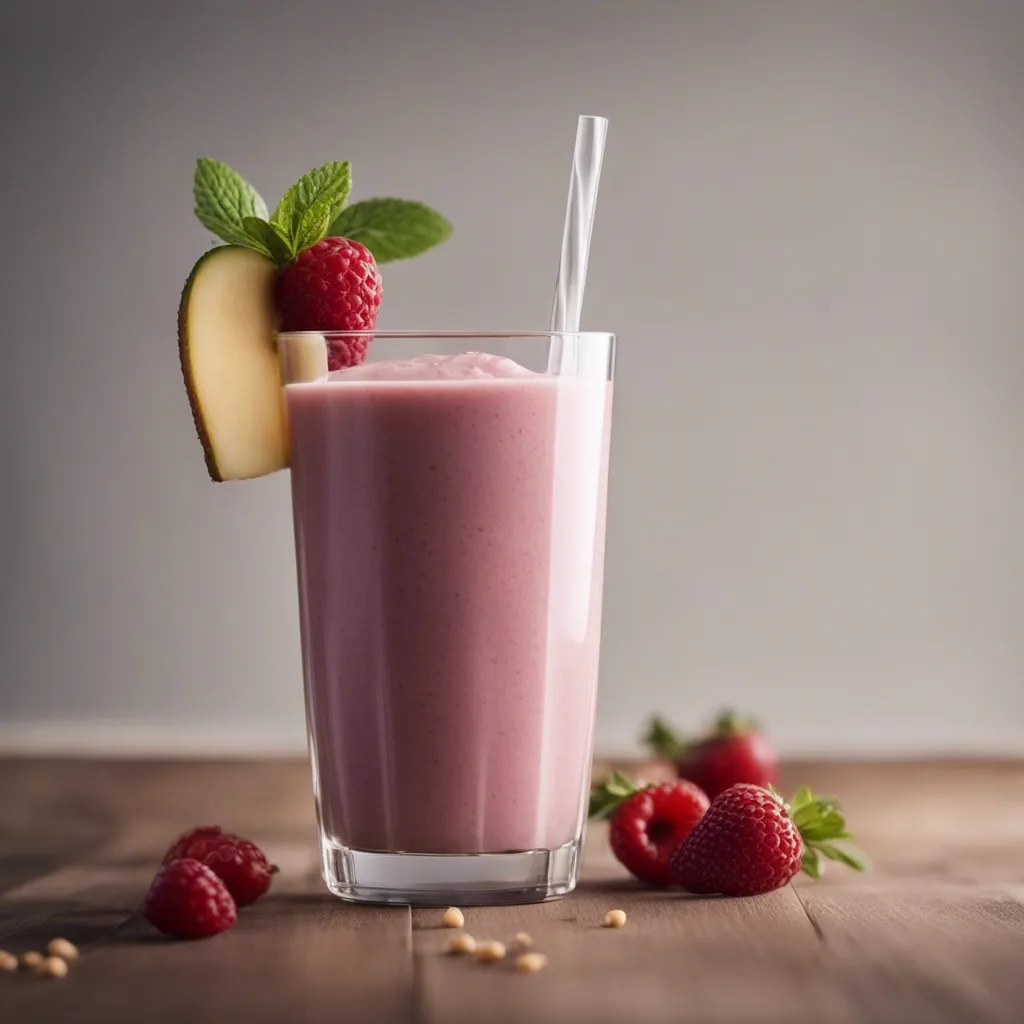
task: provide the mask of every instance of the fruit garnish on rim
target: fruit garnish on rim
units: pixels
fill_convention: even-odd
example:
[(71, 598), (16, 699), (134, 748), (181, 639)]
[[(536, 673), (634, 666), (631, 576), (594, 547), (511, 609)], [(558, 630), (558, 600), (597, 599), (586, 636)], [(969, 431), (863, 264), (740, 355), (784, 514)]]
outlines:
[(694, 782), (713, 799), (720, 793), (737, 783), (749, 783), (764, 787), (778, 781), (778, 760), (773, 748), (756, 719), (726, 710), (720, 713), (710, 731), (695, 740), (686, 740), (660, 716), (653, 717), (643, 740), (656, 756), (673, 762), (678, 776)]
[[(196, 165), (193, 189), (195, 215), (208, 230), (228, 244), (207, 251), (192, 268), (182, 293), (178, 318), (179, 352), (186, 389), (211, 478), (218, 481), (258, 477), (287, 466), (288, 456), (276, 338), (276, 331), (373, 331), (383, 292), (378, 263), (417, 256), (451, 236), (451, 226), (441, 214), (421, 203), (395, 198), (369, 199), (346, 207), (351, 185), (351, 169), (348, 161), (332, 161), (307, 173), (289, 189), (271, 215), (259, 192), (226, 164), (201, 158)], [(327, 370), (355, 365), (365, 358), (370, 334), (331, 344), (327, 356)]]
[(709, 799), (696, 785), (684, 780), (656, 785), (633, 782), (616, 771), (604, 783), (594, 786), (590, 794), (589, 818), (610, 818), (609, 842), (614, 855), (635, 877), (654, 886), (667, 887), (673, 884), (673, 877), (669, 867), (670, 858), (708, 809)]
[(788, 805), (774, 789), (741, 783), (728, 789), (713, 800), (711, 806), (670, 858), (669, 868), (674, 881), (691, 893), (745, 896), (777, 890), (802, 871), (816, 879), (820, 877), (825, 859), (839, 862), (857, 871), (865, 871), (867, 864), (863, 854), (845, 842), (852, 838), (835, 797), (815, 797), (807, 786), (800, 789)]

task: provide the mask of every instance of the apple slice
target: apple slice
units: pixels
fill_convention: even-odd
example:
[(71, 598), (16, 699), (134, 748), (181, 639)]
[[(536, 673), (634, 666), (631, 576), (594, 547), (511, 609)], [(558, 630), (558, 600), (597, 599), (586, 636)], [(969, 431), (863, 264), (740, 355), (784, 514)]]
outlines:
[(219, 481), (255, 478), (288, 466), (287, 434), (281, 392), (282, 385), (276, 346), (276, 319), (274, 307), (275, 264), (254, 250), (228, 244), (209, 251), (196, 263), (183, 289), (178, 320), (181, 365), (195, 423), (212, 480)]
[(314, 332), (284, 334), (281, 345), (281, 360), (282, 372), (285, 384), (314, 382), (326, 379), (329, 373), (327, 340), (323, 334)]

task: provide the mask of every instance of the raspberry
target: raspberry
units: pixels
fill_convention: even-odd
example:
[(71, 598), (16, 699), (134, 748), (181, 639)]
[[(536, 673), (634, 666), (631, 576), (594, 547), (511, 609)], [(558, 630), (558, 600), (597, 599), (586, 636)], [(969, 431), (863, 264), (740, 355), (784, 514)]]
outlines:
[(785, 885), (802, 869), (814, 877), (820, 876), (820, 856), (839, 861), (856, 870), (864, 870), (864, 863), (850, 849), (835, 845), (833, 841), (851, 838), (834, 798), (815, 798), (806, 788), (799, 791), (788, 807), (776, 793), (751, 784), (737, 784), (719, 795), (671, 858), (669, 866), (674, 880), (690, 893), (744, 896), (768, 892)]
[[(376, 324), (377, 313), (382, 299), (382, 280), (373, 255), (360, 243), (346, 238), (330, 237), (322, 240), (300, 254), (279, 276), (276, 291), (276, 303), (283, 331), (372, 331)], [(367, 334), (345, 339), (329, 339), (328, 364), (330, 370), (342, 369), (363, 362), (372, 335)]]
[(198, 826), (184, 833), (174, 842), (165, 855), (162, 863), (167, 864), (173, 860), (188, 858), (193, 858), (201, 861), (209, 850), (225, 837), (222, 828), (218, 826)]
[(681, 780), (641, 790), (624, 801), (610, 818), (609, 840), (614, 855), (635, 877), (652, 885), (666, 888), (674, 883), (668, 867), (669, 858), (705, 813), (709, 805), (708, 797), (692, 783)]
[(667, 864), (673, 852), (686, 837), (709, 808), (708, 797), (694, 784), (681, 780), (656, 786), (635, 783), (620, 773), (614, 772), (606, 781), (593, 787), (590, 797), (589, 818), (610, 817), (609, 840), (614, 855), (635, 877), (652, 885), (666, 887), (674, 883)]
[(212, 936), (230, 928), (237, 920), (236, 906), (224, 884), (211, 869), (194, 859), (186, 858), (172, 861), (163, 867), (154, 880), (144, 901), (143, 912), (145, 919), (162, 933), (175, 938), (189, 939)]
[(204, 856), (203, 861), (223, 882), (238, 907), (254, 902), (268, 891), (271, 880), (271, 876), (277, 869), (269, 864), (261, 849), (251, 841), (230, 835), (225, 837)]

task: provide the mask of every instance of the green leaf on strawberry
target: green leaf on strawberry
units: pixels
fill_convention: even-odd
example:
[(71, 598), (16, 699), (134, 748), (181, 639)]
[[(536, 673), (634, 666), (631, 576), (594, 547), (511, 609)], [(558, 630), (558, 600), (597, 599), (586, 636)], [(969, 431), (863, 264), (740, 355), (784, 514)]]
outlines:
[(715, 737), (722, 737), (759, 731), (760, 723), (755, 717), (741, 715), (733, 709), (724, 709), (715, 720), (711, 735)]
[(649, 749), (658, 757), (672, 762), (679, 777), (692, 781), (706, 792), (712, 799), (734, 784), (749, 783), (765, 787), (778, 778), (778, 759), (767, 736), (763, 733), (755, 719), (726, 710), (719, 715), (708, 732), (692, 738), (681, 735), (660, 716), (651, 718), (644, 740)]
[[(800, 833), (804, 846), (804, 851), (801, 860), (801, 869), (811, 877), (817, 879), (821, 877), (821, 858), (842, 863), (856, 871), (866, 871), (867, 861), (863, 854), (853, 846), (836, 845), (853, 837), (848, 829), (837, 798), (824, 796), (816, 797), (807, 786), (799, 789), (788, 804), (782, 802), (790, 818)], [(772, 789), (773, 794), (778, 797), (777, 793)]]
[(672, 855), (668, 866), (674, 881), (691, 893), (733, 896), (751, 896), (777, 889), (791, 881), (801, 870), (816, 880), (821, 876), (824, 859), (835, 861), (861, 872), (867, 867), (863, 854), (843, 842), (851, 837), (835, 797), (815, 797), (807, 787), (799, 789), (788, 806), (774, 788), (745, 783), (733, 786), (719, 794)]
[(635, 783), (620, 772), (614, 772), (603, 783), (594, 785), (591, 791), (588, 810), (588, 819), (603, 819), (611, 816), (625, 800), (639, 792), (651, 788), (653, 784), (643, 782)]
[(452, 226), (442, 215), (425, 204), (397, 198), (376, 198), (354, 204), (341, 211), (328, 228), (328, 235), (345, 237), (361, 242), (369, 249), (378, 263), (414, 257), (449, 238), (452, 233)]
[(690, 744), (684, 740), (676, 730), (661, 717), (656, 714), (651, 720), (644, 738), (645, 743), (655, 755), (673, 761), (677, 761), (689, 750)]

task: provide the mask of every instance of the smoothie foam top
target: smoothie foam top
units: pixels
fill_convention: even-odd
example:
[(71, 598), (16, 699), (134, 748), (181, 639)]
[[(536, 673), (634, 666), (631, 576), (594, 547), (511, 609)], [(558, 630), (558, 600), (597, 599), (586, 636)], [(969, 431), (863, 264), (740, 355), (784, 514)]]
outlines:
[(328, 379), (332, 381), (427, 381), (528, 378), (542, 376), (522, 366), (513, 360), (487, 353), (468, 352), (455, 355), (423, 355), (407, 359), (398, 359), (362, 364), (358, 366), (329, 373)]

